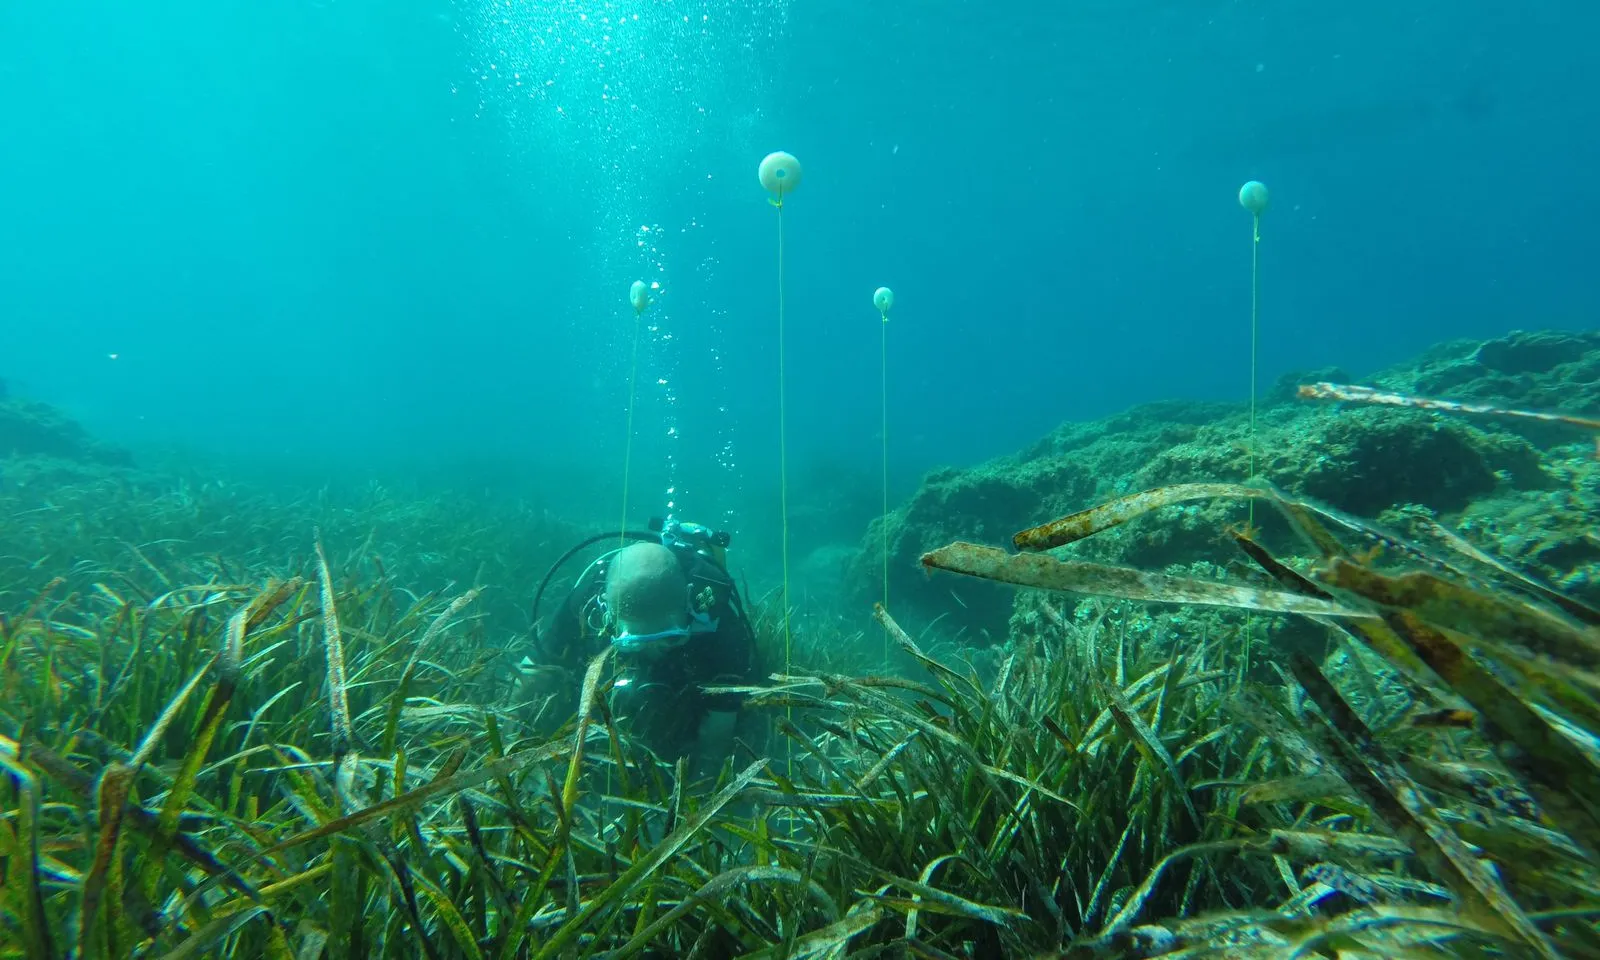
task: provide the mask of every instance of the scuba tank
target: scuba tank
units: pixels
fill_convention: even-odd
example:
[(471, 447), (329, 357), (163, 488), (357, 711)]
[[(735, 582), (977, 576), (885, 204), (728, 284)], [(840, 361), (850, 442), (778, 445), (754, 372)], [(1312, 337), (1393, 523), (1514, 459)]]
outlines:
[(650, 530), (660, 534), (662, 543), (677, 552), (690, 552), (697, 556), (710, 560), (725, 571), (726, 563), (726, 549), (732, 538), (727, 532), (715, 531), (704, 525), (690, 522), (652, 518), (650, 522)]
[(677, 555), (686, 572), (689, 583), (692, 612), (699, 616), (712, 617), (715, 611), (729, 606), (734, 594), (734, 584), (726, 569), (726, 549), (732, 538), (725, 532), (715, 531), (701, 524), (672, 520), (661, 520), (652, 518), (651, 529), (661, 534), (661, 542)]

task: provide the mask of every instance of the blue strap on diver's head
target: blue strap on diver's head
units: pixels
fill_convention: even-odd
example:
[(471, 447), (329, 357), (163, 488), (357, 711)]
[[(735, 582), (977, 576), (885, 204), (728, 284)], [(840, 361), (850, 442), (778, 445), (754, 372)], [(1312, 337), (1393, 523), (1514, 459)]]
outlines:
[(672, 650), (682, 645), (693, 635), (715, 632), (719, 625), (719, 620), (703, 612), (691, 612), (689, 625), (645, 634), (633, 634), (623, 630), (610, 641), (619, 653), (635, 653), (647, 650), (654, 651)]
[(620, 653), (635, 653), (647, 650), (667, 650), (675, 648), (686, 642), (690, 635), (688, 628), (684, 627), (644, 634), (621, 633), (612, 638), (611, 644)]

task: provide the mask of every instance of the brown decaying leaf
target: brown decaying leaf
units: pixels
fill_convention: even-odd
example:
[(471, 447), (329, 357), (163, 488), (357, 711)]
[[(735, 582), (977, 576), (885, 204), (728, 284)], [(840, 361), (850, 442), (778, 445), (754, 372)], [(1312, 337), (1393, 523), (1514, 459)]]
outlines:
[(1068, 592), (1156, 602), (1214, 605), (1259, 611), (1348, 618), (1375, 618), (1375, 614), (1316, 597), (1217, 582), (1192, 579), (1085, 562), (1061, 561), (1043, 554), (1009, 554), (998, 548), (958, 541), (922, 555), (923, 566), (1017, 585)]
[(1298, 386), (1297, 395), (1303, 399), (1364, 403), (1436, 411), (1521, 419), (1530, 419), (1600, 431), (1600, 420), (1574, 415), (1528, 411), (1483, 404), (1473, 404), (1377, 390), (1363, 386), (1320, 382)]
[(1050, 522), (1018, 532), (1013, 537), (1013, 546), (1020, 550), (1044, 551), (1068, 544), (1121, 524), (1153, 510), (1194, 500), (1228, 498), (1240, 499), (1273, 497), (1275, 493), (1265, 488), (1256, 488), (1230, 483), (1190, 483), (1165, 486), (1127, 495)]

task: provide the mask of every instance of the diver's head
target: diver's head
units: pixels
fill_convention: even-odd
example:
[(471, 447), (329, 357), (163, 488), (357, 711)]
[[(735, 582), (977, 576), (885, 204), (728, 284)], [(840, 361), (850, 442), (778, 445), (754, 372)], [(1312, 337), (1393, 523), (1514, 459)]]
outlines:
[(674, 552), (660, 543), (640, 542), (621, 548), (610, 561), (605, 584), (605, 604), (616, 631), (614, 643), (625, 652), (668, 649), (686, 640), (690, 634), (692, 619), (688, 595), (688, 579)]

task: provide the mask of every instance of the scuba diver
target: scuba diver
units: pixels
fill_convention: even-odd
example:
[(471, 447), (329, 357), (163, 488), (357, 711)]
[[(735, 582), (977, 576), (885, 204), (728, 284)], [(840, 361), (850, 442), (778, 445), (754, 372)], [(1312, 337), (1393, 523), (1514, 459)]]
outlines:
[[(613, 715), (658, 756), (670, 760), (689, 754), (693, 765), (720, 763), (730, 749), (743, 697), (737, 694), (709, 694), (702, 687), (753, 684), (760, 676), (754, 632), (724, 558), (729, 536), (698, 524), (652, 518), (649, 533), (630, 531), (599, 534), (578, 544), (557, 560), (538, 587), (533, 604), (534, 652), (520, 661), (523, 699), (555, 678), (576, 695), (585, 665), (609, 643), (615, 652), (615, 677), (610, 704)], [(608, 540), (618, 544), (597, 558), (578, 577), (548, 627), (539, 631), (539, 605), (557, 570), (586, 547)]]

